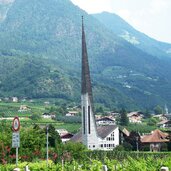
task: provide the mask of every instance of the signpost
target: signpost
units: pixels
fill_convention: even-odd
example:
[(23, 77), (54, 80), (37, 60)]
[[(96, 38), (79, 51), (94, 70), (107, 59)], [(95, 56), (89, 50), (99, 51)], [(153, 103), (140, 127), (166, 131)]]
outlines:
[(19, 132), (20, 128), (20, 122), (18, 117), (14, 117), (12, 125), (13, 132), (12, 137), (12, 147), (15, 148), (16, 148), (16, 166), (18, 166), (18, 149), (20, 146), (20, 136)]
[(20, 137), (19, 132), (13, 132), (12, 137), (12, 148), (16, 148), (20, 147)]
[(46, 139), (47, 137), (46, 141), (47, 139), (46, 146), (46, 152), (47, 150), (46, 157), (46, 162), (48, 168), (48, 160), (49, 156), (48, 151), (48, 142), (49, 144), (48, 140), (49, 132), (48, 134), (49, 126), (47, 124), (46, 129), (46, 134), (47, 132)]

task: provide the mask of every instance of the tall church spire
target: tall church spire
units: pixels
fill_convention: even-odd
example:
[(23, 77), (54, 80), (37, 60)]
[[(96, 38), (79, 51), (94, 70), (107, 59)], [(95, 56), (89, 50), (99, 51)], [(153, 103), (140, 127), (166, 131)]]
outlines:
[(82, 83), (81, 98), (82, 117), (82, 138), (83, 144), (87, 146), (87, 148), (92, 149), (96, 149), (98, 148), (97, 144), (98, 138), (96, 127), (95, 118), (93, 111), (93, 102), (92, 91), (90, 75), (89, 67), (87, 50), (85, 36), (84, 28), (83, 17), (82, 18), (82, 80), (81, 85)]
[(86, 43), (84, 28), (84, 24), (83, 17), (82, 15), (82, 87), (81, 94), (84, 94), (88, 93), (91, 103), (92, 104), (93, 104), (92, 89), (91, 83), (90, 72), (89, 68), (88, 57)]

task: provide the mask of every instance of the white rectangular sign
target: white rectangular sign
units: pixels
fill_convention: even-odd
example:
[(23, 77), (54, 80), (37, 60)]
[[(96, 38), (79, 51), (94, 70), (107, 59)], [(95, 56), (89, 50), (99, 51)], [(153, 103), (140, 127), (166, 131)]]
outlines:
[(16, 148), (20, 147), (20, 137), (19, 132), (13, 132), (12, 137), (12, 148)]

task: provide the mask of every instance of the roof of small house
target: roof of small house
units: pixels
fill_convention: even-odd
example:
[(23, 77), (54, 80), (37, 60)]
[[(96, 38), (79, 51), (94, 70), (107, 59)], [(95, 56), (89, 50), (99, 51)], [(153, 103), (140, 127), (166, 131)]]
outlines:
[(73, 137), (73, 134), (69, 133), (67, 133), (61, 136), (62, 139), (67, 139)]
[(80, 113), (77, 111), (68, 111), (68, 113), (76, 114)]
[(140, 115), (139, 111), (135, 111), (133, 112), (127, 113), (128, 118), (129, 117), (133, 115), (137, 115), (135, 116)]
[(68, 131), (65, 129), (57, 129), (54, 131), (57, 131), (60, 136), (62, 136), (68, 134)]
[(114, 120), (108, 117), (104, 117), (96, 120), (97, 121), (112, 121), (113, 123)]
[(125, 128), (121, 131), (127, 136), (131, 135), (130, 134), (130, 132)]
[(169, 120), (164, 120), (159, 122), (158, 121), (157, 125), (170, 124), (171, 124), (171, 121)]
[(151, 133), (152, 134), (142, 136), (141, 138), (141, 142), (144, 143), (155, 143), (166, 142), (170, 141), (167, 139), (168, 135), (168, 134), (161, 131), (157, 129), (155, 130)]
[[(103, 139), (108, 136), (111, 132), (115, 130), (117, 127), (116, 125), (108, 125), (106, 126), (97, 126), (97, 130), (98, 136), (102, 138)], [(82, 131), (81, 130), (71, 138), (71, 141), (78, 142), (82, 142)]]

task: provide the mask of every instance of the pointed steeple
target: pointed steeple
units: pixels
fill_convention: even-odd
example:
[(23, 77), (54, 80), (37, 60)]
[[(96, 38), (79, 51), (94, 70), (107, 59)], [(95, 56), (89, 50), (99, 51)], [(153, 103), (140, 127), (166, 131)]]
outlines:
[(93, 104), (92, 89), (91, 83), (90, 72), (89, 68), (88, 57), (86, 43), (84, 28), (83, 15), (82, 17), (82, 88), (81, 93), (84, 94), (88, 93), (90, 99), (91, 105)]
[(92, 149), (97, 149), (98, 147), (96, 144), (98, 140), (95, 118), (93, 110), (94, 109), (93, 104), (92, 90), (91, 83), (89, 67), (87, 50), (85, 36), (84, 28), (83, 17), (82, 18), (82, 80), (81, 85), (82, 83), (81, 98), (82, 117), (82, 140), (83, 144), (87, 146), (87, 148)]

